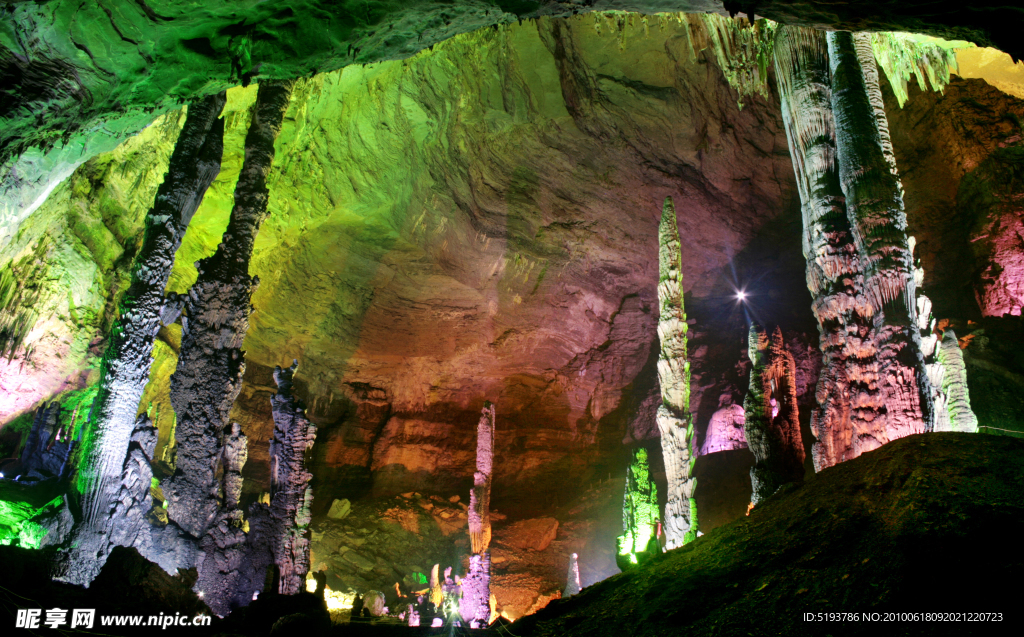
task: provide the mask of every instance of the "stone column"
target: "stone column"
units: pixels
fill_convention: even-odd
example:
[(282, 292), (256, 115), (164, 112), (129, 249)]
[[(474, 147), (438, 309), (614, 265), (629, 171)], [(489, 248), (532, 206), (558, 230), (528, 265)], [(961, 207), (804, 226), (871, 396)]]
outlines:
[(165, 303), (164, 293), (182, 236), (211, 183), (219, 172), (223, 145), (223, 120), (218, 118), (226, 100), (225, 93), (220, 93), (189, 106), (186, 119), (153, 205), (146, 217), (143, 241), (133, 267), (130, 285), (122, 300), (120, 313), (111, 330), (100, 368), (99, 389), (83, 432), (73, 490), (77, 492), (79, 514), (69, 539), (56, 558), (53, 574), (57, 580), (88, 586), (102, 568), (112, 546), (109, 539), (112, 529), (118, 522), (113, 516), (122, 484), (122, 473), (141, 397), (149, 376), (153, 343), (160, 326), (160, 319)]
[(674, 207), (671, 197), (667, 197), (664, 203), (659, 232), (659, 316), (658, 331), (660, 350), (657, 368), (662, 402), (658, 408), (656, 418), (660, 432), (667, 482), (665, 520), (666, 549), (676, 548), (695, 538), (697, 533), (697, 513), (694, 495), (696, 480), (692, 475), (694, 455), (692, 448), (693, 426), (689, 403), (690, 387), (690, 365), (687, 359), (687, 325), (683, 302), (682, 262), (680, 241)]

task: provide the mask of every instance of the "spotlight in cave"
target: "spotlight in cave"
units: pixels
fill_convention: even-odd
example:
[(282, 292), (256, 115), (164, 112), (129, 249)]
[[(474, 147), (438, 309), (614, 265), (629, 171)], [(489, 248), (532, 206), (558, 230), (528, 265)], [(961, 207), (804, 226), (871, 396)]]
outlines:
[[(0, 66), (5, 98), (0, 114), (0, 554), (8, 600), (0, 617), (30, 630), (59, 621), (59, 609), (92, 608), (102, 617), (203, 618), (208, 634), (509, 632), (519, 635), (800, 634), (808, 612), (909, 610), (1010, 612), (1023, 558), (1005, 547), (1024, 532), (1024, 358), (1023, 73), (1020, 10), (988, 0), (969, 13), (953, 3), (780, 2), (753, 5), (681, 0), (673, 14), (590, 10), (613, 2), (368, 2), (355, 14), (319, 0), (270, 4), (89, 2), (15, 2), (0, 17)], [(953, 608), (934, 590), (937, 581), (966, 581)], [(868, 621), (836, 628), (871, 632)], [(646, 12), (652, 3), (613, 3)]]

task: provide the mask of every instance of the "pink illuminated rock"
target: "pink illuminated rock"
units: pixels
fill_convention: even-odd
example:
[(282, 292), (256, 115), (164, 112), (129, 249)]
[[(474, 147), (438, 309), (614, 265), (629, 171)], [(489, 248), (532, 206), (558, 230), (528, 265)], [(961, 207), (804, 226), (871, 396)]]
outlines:
[(712, 453), (737, 449), (744, 449), (748, 447), (743, 428), (744, 422), (744, 408), (740, 405), (734, 404), (723, 407), (715, 412), (710, 420), (704, 442), (698, 455), (706, 455)]

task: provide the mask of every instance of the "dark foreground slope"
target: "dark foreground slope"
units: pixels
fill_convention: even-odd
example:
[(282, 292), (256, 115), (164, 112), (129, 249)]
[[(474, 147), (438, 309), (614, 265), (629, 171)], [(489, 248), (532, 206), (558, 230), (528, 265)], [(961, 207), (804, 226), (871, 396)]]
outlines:
[[(612, 577), (514, 624), (516, 637), (709, 635), (1006, 634), (1024, 626), (1020, 596), (1024, 562), (1024, 441), (977, 434), (936, 433), (909, 437), (820, 473), (804, 485), (776, 495), (748, 517), (718, 529), (683, 548), (664, 554), (641, 570)], [(886, 612), (1002, 613), (1003, 623), (884, 622)], [(878, 621), (805, 622), (805, 613), (883, 613)]]

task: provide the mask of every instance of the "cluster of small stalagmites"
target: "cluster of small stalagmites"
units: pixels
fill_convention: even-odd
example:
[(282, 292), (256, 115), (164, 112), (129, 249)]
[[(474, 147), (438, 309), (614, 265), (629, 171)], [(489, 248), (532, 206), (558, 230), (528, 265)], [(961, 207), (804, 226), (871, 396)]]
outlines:
[(755, 463), (751, 470), (752, 493), (751, 500), (755, 505), (777, 491), (782, 484), (801, 480), (803, 476), (803, 464), (805, 456), (800, 429), (795, 380), (795, 361), (785, 346), (781, 330), (777, 326), (771, 338), (756, 323), (751, 325), (749, 333), (748, 352), (752, 364), (749, 389), (744, 405), (745, 414), (744, 431), (748, 446), (755, 458)]
[(316, 427), (306, 418), (303, 406), (294, 396), (292, 381), (299, 362), (295, 361), (290, 368), (275, 368), (274, 378), (279, 390), (271, 399), (275, 429), (270, 445), (271, 483), (269, 514), (273, 521), (274, 531), (272, 545), (273, 559), (280, 575), (279, 593), (295, 594), (302, 591), (310, 563), (308, 529), (311, 518), (312, 491), (309, 485), (313, 475), (305, 468), (305, 455), (315, 441)]
[(494, 438), (496, 410), (493, 404), (485, 402), (478, 425), (476, 467), (468, 512), (468, 526), (472, 553), (468, 575), (463, 580), (460, 614), (473, 628), (486, 626), (490, 618), (490, 559), (489, 548), (492, 534), (489, 506), (492, 474), (493, 470)]
[(687, 336), (688, 326), (683, 304), (682, 257), (677, 221), (672, 198), (666, 197), (659, 228), (659, 316), (658, 331), (660, 350), (657, 367), (662, 401), (656, 416), (660, 434), (667, 484), (664, 524), (667, 549), (677, 548), (696, 537), (697, 528), (696, 507), (694, 497), (696, 481), (692, 475), (693, 461), (692, 441), (693, 429), (689, 406), (690, 390), (690, 364), (687, 358)]

